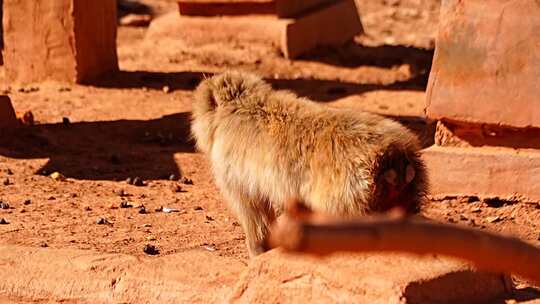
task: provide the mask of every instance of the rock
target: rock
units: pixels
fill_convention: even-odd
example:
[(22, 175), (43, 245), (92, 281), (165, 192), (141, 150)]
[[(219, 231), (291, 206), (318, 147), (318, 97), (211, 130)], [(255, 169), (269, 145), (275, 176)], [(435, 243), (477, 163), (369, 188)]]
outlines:
[(144, 205), (140, 207), (138, 211), (139, 214), (146, 214), (147, 212), (144, 206)]
[(195, 206), (194, 209), (196, 211), (201, 211), (204, 209), (200, 206)]
[(10, 185), (10, 181), (9, 178), (5, 178), (4, 180), (3, 178), (2, 184), (6, 186)]
[(51, 174), (50, 175), (50, 176), (53, 180), (58, 181), (65, 181), (66, 179), (66, 177), (60, 173), (59, 172), (55, 172)]
[(0, 209), (10, 209), (10, 205), (8, 203), (1, 201), (0, 202)]
[(510, 278), (503, 275), (479, 272), (474, 270), (461, 261), (430, 256), (421, 257), (401, 254), (379, 254), (337, 255), (320, 259), (313, 257), (288, 255), (275, 250), (261, 255), (250, 261), (248, 268), (241, 277), (227, 303), (397, 303), (463, 303), (490, 302), (510, 292)]
[(70, 125), (70, 123), (71, 123), (69, 118), (67, 117), (63, 117), (62, 120), (62, 124), (66, 126)]
[(143, 180), (139, 177), (135, 177), (133, 180), (133, 185), (138, 186), (144, 186), (145, 184)]
[(128, 14), (120, 19), (120, 25), (125, 26), (145, 27), (149, 25), (152, 19), (153, 18), (149, 15), (145, 14)]
[(144, 246), (143, 251), (145, 253), (149, 255), (155, 255), (159, 254), (159, 250), (153, 245), (148, 244)]
[(10, 223), (6, 220), (7, 219), (2, 218), (0, 218), (0, 225), (6, 225)]
[(29, 205), (33, 202), (29, 199), (26, 199), (23, 203), (25, 205)]
[(105, 218), (101, 217), (97, 219), (96, 224), (101, 225), (112, 224)]
[(122, 201), (119, 206), (121, 207), (119, 208), (130, 208), (134, 206), (127, 201)]

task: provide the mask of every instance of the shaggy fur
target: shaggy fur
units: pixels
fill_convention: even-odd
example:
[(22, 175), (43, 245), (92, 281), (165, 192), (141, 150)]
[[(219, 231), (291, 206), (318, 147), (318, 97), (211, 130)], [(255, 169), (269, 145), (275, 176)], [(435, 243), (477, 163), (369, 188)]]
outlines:
[(284, 202), (291, 198), (296, 198), (304, 202), (313, 210), (346, 217), (362, 215), (374, 211), (383, 211), (395, 206), (401, 206), (410, 211), (416, 211), (420, 205), (427, 187), (426, 173), (418, 154), (419, 146), (417, 138), (407, 129), (398, 123), (380, 116), (355, 110), (330, 108), (284, 91), (275, 91), (256, 75), (238, 72), (227, 72), (204, 80), (196, 89), (192, 117), (192, 133), (198, 149), (209, 157), (217, 185), (237, 216), (246, 234), (246, 241), (251, 257), (264, 251), (263, 245), (270, 224), (281, 210)]

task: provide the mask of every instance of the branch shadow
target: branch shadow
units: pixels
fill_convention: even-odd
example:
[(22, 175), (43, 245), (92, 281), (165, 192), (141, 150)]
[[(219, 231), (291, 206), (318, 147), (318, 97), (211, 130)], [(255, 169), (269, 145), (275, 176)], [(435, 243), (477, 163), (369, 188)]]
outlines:
[(190, 114), (183, 112), (152, 120), (128, 120), (85, 122), (65, 124), (47, 124), (21, 128), (13, 130), (13, 134), (8, 134), (0, 137), (0, 155), (19, 159), (50, 158), (43, 167), (36, 170), (35, 174), (49, 174), (56, 171), (60, 172), (67, 177), (89, 180), (120, 180), (136, 176), (148, 180), (165, 179), (172, 174), (181, 177), (181, 172), (173, 158), (173, 154), (180, 152), (190, 153), (194, 152), (194, 145), (189, 136)]

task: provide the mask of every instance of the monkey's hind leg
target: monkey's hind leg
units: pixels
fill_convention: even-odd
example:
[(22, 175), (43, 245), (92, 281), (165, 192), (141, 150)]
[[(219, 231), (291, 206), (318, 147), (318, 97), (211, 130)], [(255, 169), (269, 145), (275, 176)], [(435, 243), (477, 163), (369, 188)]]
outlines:
[(276, 219), (275, 211), (268, 200), (249, 198), (243, 195), (230, 195), (230, 201), (234, 211), (236, 214), (246, 236), (246, 243), (249, 254), (250, 257), (254, 257), (266, 251), (266, 239), (269, 233), (269, 227)]

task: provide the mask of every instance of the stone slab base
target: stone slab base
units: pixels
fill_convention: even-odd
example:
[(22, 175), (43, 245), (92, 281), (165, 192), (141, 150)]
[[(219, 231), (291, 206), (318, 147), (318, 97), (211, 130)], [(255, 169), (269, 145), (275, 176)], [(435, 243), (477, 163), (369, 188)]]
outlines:
[(260, 43), (268, 45), (280, 50), (288, 58), (295, 58), (318, 46), (338, 46), (350, 40), (362, 32), (362, 28), (354, 0), (340, 0), (332, 4), (294, 18), (279, 18), (269, 15), (205, 17), (181, 16), (177, 13), (172, 13), (156, 19), (152, 23), (147, 33), (147, 40), (158, 41), (164, 39), (174, 39), (199, 44), (221, 41), (239, 41), (247, 43)]
[(540, 201), (540, 151), (533, 149), (520, 149), (489, 147), (450, 147), (432, 146), (422, 151), (422, 157), (427, 164), (431, 187), (430, 193), (436, 197), (475, 196), (482, 198), (498, 198), (507, 200)]
[(106, 254), (81, 250), (38, 248), (2, 245), (0, 249), (0, 299), (13, 299), (17, 302), (42, 300), (71, 303), (462, 303), (481, 302), (508, 295), (512, 288), (508, 276), (476, 272), (462, 262), (443, 258), (391, 254), (379, 255), (334, 256), (324, 259), (316, 259), (311, 257), (286, 255), (276, 250), (268, 252), (249, 262), (247, 266), (241, 261), (202, 250), (193, 250), (161, 257), (137, 257), (119, 254)]

